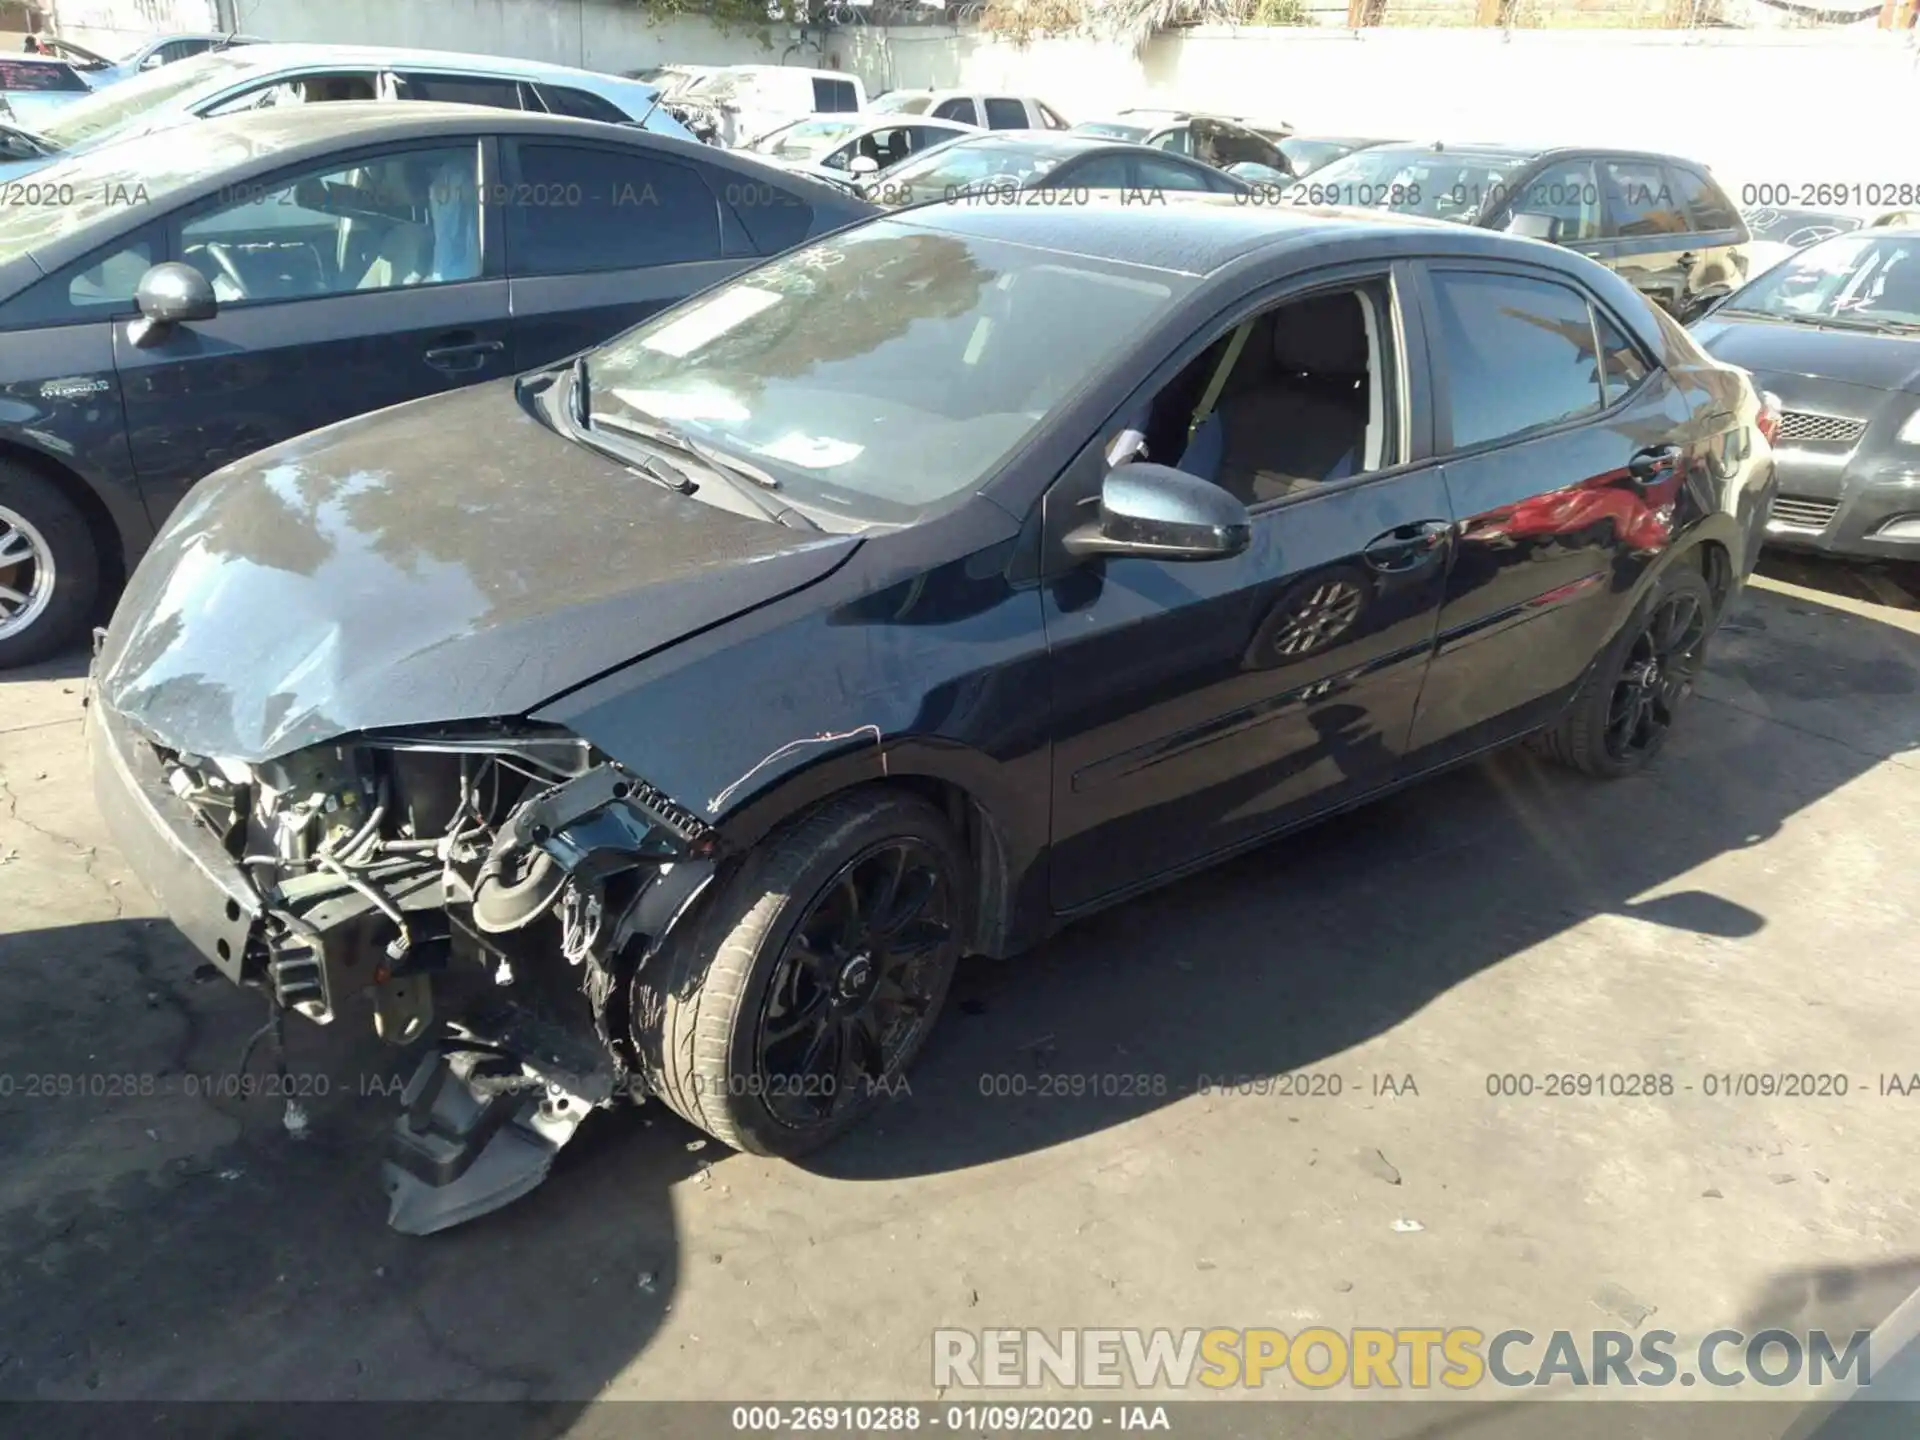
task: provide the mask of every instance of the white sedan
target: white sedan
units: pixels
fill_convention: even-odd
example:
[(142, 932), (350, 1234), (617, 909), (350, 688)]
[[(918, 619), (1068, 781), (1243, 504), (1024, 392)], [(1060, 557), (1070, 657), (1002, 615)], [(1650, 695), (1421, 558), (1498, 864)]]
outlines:
[(882, 174), (911, 156), (964, 135), (981, 133), (980, 127), (952, 121), (916, 116), (856, 114), (810, 117), (792, 122), (744, 146), (747, 153), (840, 185)]

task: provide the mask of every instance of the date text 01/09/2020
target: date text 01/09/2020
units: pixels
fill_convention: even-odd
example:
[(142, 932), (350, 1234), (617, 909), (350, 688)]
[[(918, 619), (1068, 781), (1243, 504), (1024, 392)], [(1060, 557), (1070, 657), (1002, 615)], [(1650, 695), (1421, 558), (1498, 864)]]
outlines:
[(1171, 1431), (1172, 1427), (1164, 1405), (1118, 1404), (1098, 1407), (1079, 1404), (977, 1404), (933, 1405), (876, 1403), (872, 1404), (765, 1404), (733, 1406), (730, 1415), (731, 1430), (746, 1433), (786, 1432), (902, 1434), (927, 1430), (945, 1430), (971, 1435), (1002, 1433), (1089, 1433), (1098, 1429)]

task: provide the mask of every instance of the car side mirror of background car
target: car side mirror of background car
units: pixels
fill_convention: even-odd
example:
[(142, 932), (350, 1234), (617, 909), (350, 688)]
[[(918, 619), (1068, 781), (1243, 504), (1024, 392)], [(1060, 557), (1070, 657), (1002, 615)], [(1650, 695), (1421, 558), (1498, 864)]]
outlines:
[(210, 281), (198, 269), (181, 262), (164, 262), (150, 267), (143, 275), (136, 288), (135, 301), (144, 323), (133, 337), (136, 344), (144, 344), (172, 325), (211, 319), (218, 313), (218, 301)]
[(1068, 553), (1078, 557), (1113, 555), (1173, 561), (1201, 561), (1228, 558), (1244, 552), (1250, 544), (1250, 519), (1245, 505), (1214, 483), (1170, 467), (1143, 462), (1123, 464), (1106, 475), (1099, 498), (1099, 518), (1070, 532), (1062, 541)]
[(869, 177), (878, 173), (880, 168), (878, 161), (871, 156), (863, 155), (858, 155), (849, 162), (849, 173), (856, 177)]
[(1507, 233), (1545, 241), (1556, 240), (1556, 225), (1553, 217), (1539, 214), (1521, 213), (1510, 217), (1504, 228)]

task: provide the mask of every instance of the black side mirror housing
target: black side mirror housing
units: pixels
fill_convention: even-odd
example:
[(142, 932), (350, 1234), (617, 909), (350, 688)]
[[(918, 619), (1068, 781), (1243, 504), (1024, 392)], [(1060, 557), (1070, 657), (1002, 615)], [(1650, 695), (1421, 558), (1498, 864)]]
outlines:
[(164, 262), (150, 267), (143, 275), (136, 289), (135, 302), (146, 324), (135, 343), (142, 343), (165, 327), (177, 324), (211, 319), (218, 314), (218, 301), (210, 281), (196, 268), (181, 262)]
[(1202, 561), (1228, 558), (1245, 552), (1251, 541), (1250, 517), (1244, 504), (1215, 484), (1171, 467), (1135, 461), (1109, 471), (1102, 486), (1098, 520), (1071, 531), (1062, 541), (1067, 552), (1078, 557), (1113, 555), (1172, 561)]

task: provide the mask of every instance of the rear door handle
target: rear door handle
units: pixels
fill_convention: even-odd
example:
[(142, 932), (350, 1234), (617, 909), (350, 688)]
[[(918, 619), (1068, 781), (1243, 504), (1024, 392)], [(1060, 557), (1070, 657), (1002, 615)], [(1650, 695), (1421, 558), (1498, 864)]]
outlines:
[(1377, 571), (1391, 573), (1408, 571), (1430, 562), (1442, 553), (1445, 541), (1452, 531), (1451, 522), (1434, 519), (1402, 525), (1379, 536), (1363, 547), (1361, 553), (1367, 564)]
[(474, 340), (439, 346), (425, 351), (423, 357), (427, 364), (448, 373), (458, 373), (476, 370), (484, 366), (487, 356), (503, 352), (505, 348), (504, 342), (499, 340), (482, 341)]
[(1639, 451), (1630, 458), (1627, 466), (1630, 477), (1638, 482), (1648, 482), (1670, 473), (1677, 466), (1682, 449), (1676, 444), (1662, 444)]

